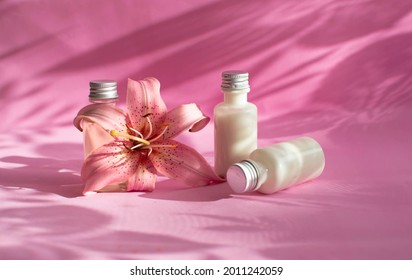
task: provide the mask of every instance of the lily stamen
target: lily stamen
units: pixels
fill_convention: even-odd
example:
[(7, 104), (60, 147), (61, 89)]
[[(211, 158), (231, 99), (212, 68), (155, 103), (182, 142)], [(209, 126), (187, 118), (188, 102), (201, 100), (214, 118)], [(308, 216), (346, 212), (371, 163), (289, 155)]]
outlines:
[(147, 154), (148, 158), (150, 156), (153, 150), (151, 147), (143, 147), (142, 150), (144, 149), (148, 149), (149, 151)]
[(124, 143), (123, 144), (123, 145), (127, 150), (132, 151), (134, 151)]
[(132, 131), (138, 135), (139, 137), (143, 139), (144, 138), (142, 134), (143, 133), (141, 133), (137, 130), (132, 127), (129, 127), (126, 123), (126, 128), (127, 126), (128, 130)]
[(165, 133), (169, 126), (167, 125), (166, 124), (160, 134), (155, 137), (155, 138), (149, 140), (153, 142), (156, 141), (162, 137)]
[(174, 144), (167, 145), (169, 144), (153, 144), (148, 147), (154, 148), (152, 147), (158, 148), (156, 147), (163, 148), (176, 148), (179, 146)]
[(138, 144), (130, 148), (132, 151), (136, 149), (145, 146), (143, 145), (145, 144), (142, 143)]
[(142, 138), (125, 133), (114, 130), (111, 130), (110, 132), (111, 136), (118, 136), (138, 142), (139, 142), (145, 145), (150, 145), (150, 142)]
[(149, 117), (149, 116), (153, 115), (150, 113), (148, 114), (147, 114), (143, 116), (146, 120), (149, 126), (149, 130), (145, 138), (148, 139), (150, 138), (153, 132), (153, 126), (151, 121)]

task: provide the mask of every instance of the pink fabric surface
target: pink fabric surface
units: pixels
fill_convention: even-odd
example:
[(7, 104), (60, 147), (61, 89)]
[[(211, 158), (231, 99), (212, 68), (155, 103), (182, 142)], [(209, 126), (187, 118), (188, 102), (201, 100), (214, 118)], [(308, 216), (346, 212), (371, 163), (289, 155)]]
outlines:
[[(115, 1), (1, 1), (0, 6), (0, 94), (2, 119), (0, 149), (0, 259), (412, 259), (412, 254), (412, 145), (412, 12), (412, 2), (408, 0), (339, 1), (335, 0), (306, 1)], [(259, 142), (262, 146), (303, 135), (313, 136), (325, 148), (326, 170), (317, 180), (271, 195), (252, 194), (240, 195), (231, 193), (226, 183), (209, 187), (191, 188), (167, 179), (159, 181), (153, 193), (111, 193), (81, 196), (82, 186), (79, 174), (82, 163), (82, 136), (71, 123), (78, 110), (87, 103), (88, 81), (101, 78), (116, 79), (119, 83), (120, 105), (124, 106), (127, 78), (140, 79), (152, 75), (160, 80), (162, 95), (169, 109), (184, 103), (195, 102), (211, 117), (214, 105), (223, 99), (219, 89), (221, 71), (231, 69), (249, 70), (252, 90), (248, 98), (259, 107)], [(196, 147), (212, 164), (213, 160), (213, 127), (210, 123), (205, 129), (194, 134), (186, 133), (179, 140)]]

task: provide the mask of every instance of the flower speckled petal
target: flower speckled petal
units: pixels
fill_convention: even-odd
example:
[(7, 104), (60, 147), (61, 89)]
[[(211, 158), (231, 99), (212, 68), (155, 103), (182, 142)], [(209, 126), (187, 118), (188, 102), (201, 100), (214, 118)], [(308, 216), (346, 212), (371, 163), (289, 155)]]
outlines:
[(156, 171), (150, 161), (145, 154), (141, 154), (139, 161), (140, 161), (136, 168), (135, 173), (128, 179), (127, 186), (127, 191), (143, 191), (150, 192), (154, 190), (157, 177)]
[(85, 183), (83, 194), (87, 194), (87, 193), (101, 190), (108, 185), (127, 181), (135, 172), (139, 163), (139, 155), (131, 152), (125, 149), (122, 142), (114, 141), (97, 149), (91, 153), (85, 161), (80, 175)]
[(187, 104), (181, 105), (173, 109), (166, 114), (165, 125), (168, 125), (168, 129), (164, 134), (163, 139), (167, 139), (172, 138), (181, 133), (187, 130), (193, 132), (199, 131), (207, 125), (210, 119), (209, 117), (205, 116), (195, 103)]
[(136, 81), (128, 78), (127, 95), (126, 103), (132, 126), (136, 129), (142, 132), (147, 131), (147, 122), (144, 117), (149, 115), (152, 122), (153, 128), (156, 132), (160, 128), (164, 120), (167, 109), (165, 104), (160, 95), (160, 84), (158, 80), (154, 78), (145, 78), (144, 80)]
[(153, 164), (157, 171), (167, 177), (180, 180), (191, 186), (202, 186), (222, 182), (222, 179), (216, 175), (211, 167), (201, 154), (192, 148), (176, 141), (172, 140), (161, 141), (161, 145), (166, 145), (175, 146), (175, 148), (160, 147), (153, 151), (151, 158)]
[(102, 127), (106, 130), (112, 130), (125, 131), (126, 127), (127, 118), (127, 114), (122, 110), (114, 106), (106, 104), (91, 104), (86, 106), (79, 111), (73, 122), (76, 128), (82, 131), (82, 119), (91, 122), (96, 123)]

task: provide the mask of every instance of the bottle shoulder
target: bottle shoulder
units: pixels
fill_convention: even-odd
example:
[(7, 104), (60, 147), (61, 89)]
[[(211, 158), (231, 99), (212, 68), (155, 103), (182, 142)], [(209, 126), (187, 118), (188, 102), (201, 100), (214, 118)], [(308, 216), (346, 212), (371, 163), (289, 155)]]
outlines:
[(95, 98), (89, 98), (90, 105), (91, 104), (103, 104), (114, 105), (115, 107), (117, 100), (118, 102), (118, 98), (99, 98), (101, 99)]
[(232, 104), (224, 102), (220, 102), (222, 103), (218, 103), (214, 108), (215, 112), (217, 110), (229, 110), (227, 109), (236, 110), (253, 110), (257, 111), (257, 106), (254, 104), (250, 102), (247, 102), (243, 104)]
[(254, 161), (259, 168), (260, 177), (259, 179), (260, 185), (257, 191), (263, 193), (268, 194), (273, 193), (281, 189), (281, 182), (278, 180), (280, 179), (278, 175), (282, 172), (282, 167), (280, 163), (277, 159), (276, 156), (271, 153), (266, 149), (259, 148), (252, 152), (250, 156), (249, 155), (250, 160)]
[(214, 109), (214, 117), (216, 118), (223, 117), (223, 118), (232, 116), (238, 118), (242, 117), (244, 120), (244, 118), (248, 118), (252, 120), (257, 121), (258, 115), (258, 111), (256, 107), (254, 106), (228, 106), (223, 104), (220, 106), (216, 106)]

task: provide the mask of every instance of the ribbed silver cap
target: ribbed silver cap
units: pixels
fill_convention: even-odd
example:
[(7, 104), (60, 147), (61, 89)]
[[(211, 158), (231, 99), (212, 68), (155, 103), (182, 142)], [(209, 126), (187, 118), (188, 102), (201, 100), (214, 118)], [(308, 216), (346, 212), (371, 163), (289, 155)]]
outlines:
[(235, 90), (250, 89), (248, 79), (249, 77), (249, 73), (245, 71), (235, 70), (228, 70), (230, 71), (226, 71), (222, 72), (222, 81), (221, 88), (224, 89)]
[(113, 80), (93, 80), (89, 82), (90, 86), (90, 89), (89, 98), (94, 100), (99, 99), (111, 99), (118, 98), (117, 89), (117, 82)]
[(226, 177), (228, 183), (232, 190), (237, 193), (249, 192), (253, 191), (257, 188), (258, 182), (258, 178), (259, 174), (258, 171), (251, 161), (246, 160), (239, 162), (230, 166), (227, 172)]

